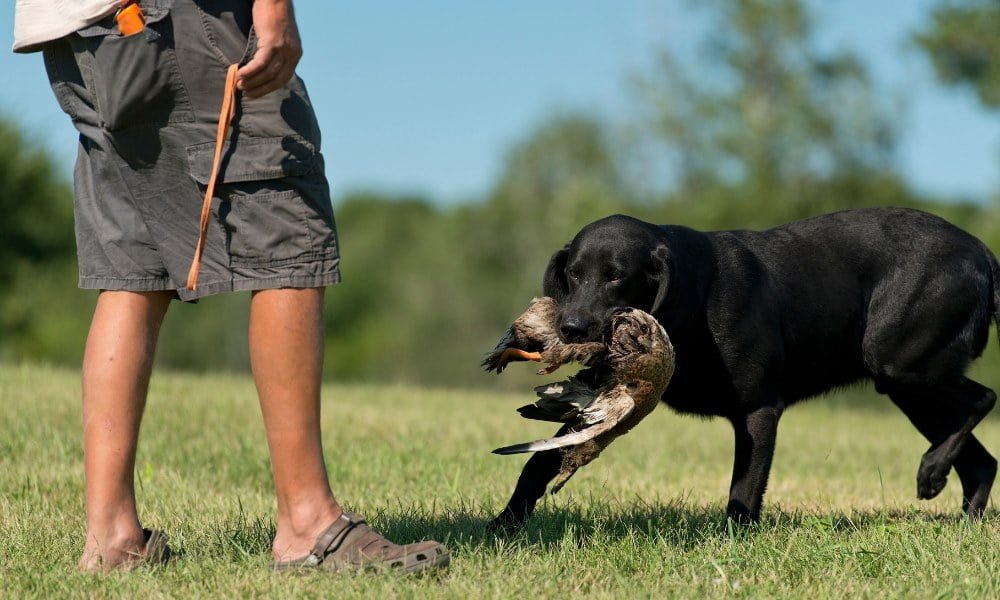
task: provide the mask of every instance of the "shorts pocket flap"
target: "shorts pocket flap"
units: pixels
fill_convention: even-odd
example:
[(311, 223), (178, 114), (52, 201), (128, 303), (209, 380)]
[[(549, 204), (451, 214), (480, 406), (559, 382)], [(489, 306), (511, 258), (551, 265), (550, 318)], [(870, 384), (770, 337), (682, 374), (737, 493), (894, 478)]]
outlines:
[[(232, 183), (263, 180), (306, 175), (317, 170), (317, 154), (314, 146), (302, 137), (292, 136), (265, 138), (248, 138), (241, 136), (237, 140), (234, 148), (228, 140), (224, 145), (218, 183)], [(215, 148), (215, 141), (187, 147), (190, 171), (193, 178), (201, 184), (207, 185), (210, 178)]]
[[(121, 37), (114, 14), (99, 21), (81, 29), (76, 32), (79, 36), (84, 38), (112, 36), (113, 37)], [(143, 21), (147, 27), (151, 26), (161, 21), (167, 17), (169, 13), (169, 5), (162, 5), (164, 6), (143, 7)], [(147, 38), (150, 36), (147, 32)]]

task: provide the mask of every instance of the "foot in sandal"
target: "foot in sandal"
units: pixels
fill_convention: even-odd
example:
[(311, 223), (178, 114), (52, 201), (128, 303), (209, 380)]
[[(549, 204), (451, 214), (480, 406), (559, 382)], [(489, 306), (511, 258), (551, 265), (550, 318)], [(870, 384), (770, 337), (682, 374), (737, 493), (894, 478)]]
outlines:
[(87, 572), (116, 571), (127, 571), (143, 566), (152, 566), (166, 564), (174, 553), (168, 545), (168, 537), (163, 531), (143, 529), (144, 542), (137, 549), (125, 548), (109, 548), (102, 552), (95, 551), (85, 552), (78, 565), (81, 570)]
[(330, 571), (353, 570), (383, 570), (400, 573), (417, 573), (445, 567), (451, 562), (449, 552), (441, 543), (430, 541), (401, 545), (394, 544), (369, 527), (359, 514), (344, 513), (320, 534), (313, 549), (308, 555), (292, 560), (273, 562), (272, 567), (276, 570), (325, 569)]

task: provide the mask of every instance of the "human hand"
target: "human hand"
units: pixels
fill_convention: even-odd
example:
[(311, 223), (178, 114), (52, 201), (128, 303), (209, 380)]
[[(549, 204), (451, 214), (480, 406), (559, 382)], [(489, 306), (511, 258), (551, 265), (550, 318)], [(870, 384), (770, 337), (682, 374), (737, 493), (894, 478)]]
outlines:
[(302, 55), (301, 41), (295, 20), (291, 0), (254, 0), (252, 12), (253, 25), (257, 36), (257, 50), (252, 59), (237, 72), (237, 86), (249, 98), (258, 98), (282, 87), (290, 80)]

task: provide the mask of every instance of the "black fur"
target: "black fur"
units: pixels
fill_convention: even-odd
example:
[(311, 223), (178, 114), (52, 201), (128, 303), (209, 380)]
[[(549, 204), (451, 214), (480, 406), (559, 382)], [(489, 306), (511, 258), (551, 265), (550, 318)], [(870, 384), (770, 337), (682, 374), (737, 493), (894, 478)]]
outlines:
[[(1000, 267), (992, 253), (978, 239), (939, 218), (914, 209), (876, 208), (828, 214), (764, 231), (699, 232), (682, 226), (658, 226), (625, 216), (611, 216), (588, 225), (568, 245), (554, 254), (544, 276), (544, 293), (560, 301), (560, 335), (567, 341), (594, 340), (614, 309), (629, 305), (651, 312), (664, 325), (677, 352), (676, 371), (662, 400), (680, 412), (728, 418), (735, 428), (735, 460), (727, 516), (740, 523), (758, 521), (774, 449), (777, 423), (785, 406), (862, 379), (873, 379), (877, 391), (887, 394), (931, 443), (918, 468), (918, 497), (931, 499), (941, 491), (953, 466), (963, 486), (963, 510), (974, 519), (983, 515), (998, 464), (970, 431), (995, 404), (995, 392), (963, 376), (965, 369), (986, 347), (990, 319), (1000, 321)], [(526, 520), (558, 469), (558, 451), (538, 453), (528, 461), (506, 508), (493, 523), (495, 530), (514, 531)]]

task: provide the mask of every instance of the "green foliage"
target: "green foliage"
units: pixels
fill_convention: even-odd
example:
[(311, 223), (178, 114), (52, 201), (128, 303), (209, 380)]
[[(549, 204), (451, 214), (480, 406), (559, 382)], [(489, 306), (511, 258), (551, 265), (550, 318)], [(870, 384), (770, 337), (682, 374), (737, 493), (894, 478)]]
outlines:
[(42, 264), (73, 252), (72, 199), (70, 188), (56, 170), (50, 158), (10, 122), (0, 119), (0, 213), (3, 217), (3, 233), (0, 237), (0, 285), (8, 282), (21, 261)]
[(1000, 109), (1000, 37), (996, 34), (1000, 28), (1000, 4), (994, 0), (948, 0), (940, 2), (932, 13), (929, 25), (915, 36), (915, 41), (929, 57), (939, 78), (946, 84), (971, 88), (984, 106)]
[[(525, 369), (498, 379), (482, 373), (477, 364), (510, 322), (541, 289), (541, 277), (549, 257), (589, 221), (620, 211), (658, 223), (678, 223), (702, 229), (763, 228), (824, 212), (871, 205), (915, 206), (942, 215), (1000, 250), (1000, 213), (992, 206), (968, 205), (918, 195), (894, 167), (900, 127), (860, 60), (849, 52), (823, 52), (815, 42), (817, 28), (803, 0), (712, 1), (691, 8), (706, 19), (699, 59), (684, 62), (664, 48), (654, 66), (636, 76), (635, 120), (625, 126), (576, 111), (556, 114), (540, 122), (507, 150), (498, 179), (478, 202), (447, 206), (421, 197), (390, 197), (374, 192), (349, 194), (336, 203), (344, 283), (327, 291), (326, 377), (340, 381), (401, 381), (443, 385), (524, 386), (531, 377)], [(59, 180), (47, 158), (10, 124), (0, 124), (0, 278), (0, 359), (39, 359), (72, 364), (79, 360), (95, 293), (75, 290), (69, 186)], [(163, 328), (157, 360), (160, 367), (197, 370), (246, 370), (247, 295), (206, 298), (194, 306), (175, 303)], [(944, 2), (918, 40), (934, 59), (962, 76), (954, 80), (976, 85), (990, 99), (1000, 52), (993, 32), (998, 8), (990, 1)]]
[(625, 209), (621, 179), (602, 126), (587, 117), (571, 116), (549, 121), (510, 152), (497, 185), (484, 202), (444, 209), (412, 197), (390, 200), (366, 194), (348, 196), (337, 207), (338, 226), (341, 230), (344, 284), (330, 290), (326, 373), (337, 379), (399, 380), (467, 385), (494, 381), (480, 371), (478, 361), (531, 298), (541, 292), (541, 275), (550, 254), (584, 224), (607, 213)]
[(50, 360), (61, 361), (78, 357), (86, 322), (81, 322), (79, 311), (81, 296), (75, 289), (75, 263), (71, 189), (45, 152), (11, 122), (0, 119), (0, 254), (0, 358), (44, 357)]
[[(712, 2), (702, 60), (681, 64), (668, 50), (660, 51), (656, 67), (636, 80), (645, 109), (641, 125), (652, 146), (666, 150), (655, 159), (671, 165), (679, 197), (738, 211), (737, 201), (753, 205), (748, 211), (767, 218), (777, 213), (790, 216), (813, 214), (832, 203), (824, 196), (838, 194), (833, 202), (839, 209), (881, 201), (871, 198), (869, 187), (902, 187), (890, 169), (898, 129), (887, 107), (878, 102), (865, 68), (856, 57), (848, 53), (822, 54), (814, 49), (812, 24), (804, 4), (796, 0), (752, 0), (744, 2)], [(737, 189), (743, 198), (727, 202)]]

